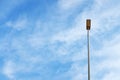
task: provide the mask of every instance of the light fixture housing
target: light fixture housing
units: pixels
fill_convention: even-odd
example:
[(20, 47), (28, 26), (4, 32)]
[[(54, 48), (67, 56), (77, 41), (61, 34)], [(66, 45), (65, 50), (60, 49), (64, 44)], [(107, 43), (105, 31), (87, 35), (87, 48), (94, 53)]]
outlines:
[(87, 19), (86, 22), (86, 30), (90, 30), (91, 26), (91, 19)]

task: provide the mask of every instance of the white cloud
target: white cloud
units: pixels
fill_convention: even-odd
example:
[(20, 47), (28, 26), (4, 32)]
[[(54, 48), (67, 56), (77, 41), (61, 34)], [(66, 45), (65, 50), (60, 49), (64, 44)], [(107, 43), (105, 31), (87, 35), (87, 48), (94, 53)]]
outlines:
[(84, 32), (80, 30), (82, 29), (80, 27), (76, 27), (71, 29), (63, 31), (62, 31), (54, 36), (53, 36), (52, 40), (55, 41), (59, 41), (63, 42), (70, 43), (79, 39), (83, 36)]
[[(96, 55), (101, 56), (99, 55), (104, 56), (102, 55), (106, 56), (105, 55), (110, 57), (111, 56), (112, 57), (117, 56), (115, 57), (120, 56), (119, 54), (120, 42), (119, 43), (120, 37), (117, 35), (116, 35), (112, 37), (112, 40), (108, 40), (110, 41), (106, 40), (104, 41), (103, 44), (102, 50), (97, 52), (97, 51), (94, 52), (98, 54), (93, 54)], [(104, 53), (105, 53), (105, 54), (104, 55)]]
[(14, 66), (15, 64), (11, 61), (9, 61), (5, 63), (3, 70), (3, 74), (5, 74), (10, 80), (14, 80), (14, 76), (16, 68)]
[(11, 27), (17, 30), (21, 30), (25, 28), (26, 27), (28, 27), (28, 21), (26, 17), (21, 17), (21, 16), (17, 19), (19, 20), (13, 21), (8, 21), (6, 24), (6, 26)]
[[(119, 60), (120, 55), (119, 53), (120, 45), (120, 41), (119, 43), (120, 37), (116, 35), (113, 39), (114, 40), (108, 41), (104, 41), (104, 43), (103, 48), (98, 51), (93, 51), (93, 53), (91, 53), (91, 56), (93, 59), (91, 62), (92, 62), (91, 65), (92, 65), (91, 70), (92, 75), (93, 77), (97, 77), (97, 76), (101, 74), (99, 73), (104, 73), (104, 74), (102, 78), (104, 79), (102, 80), (106, 80), (110, 79), (112, 80), (114, 79), (119, 80), (120, 68), (119, 70), (120, 64), (119, 65), (120, 61), (120, 58)], [(97, 60), (95, 61), (94, 62), (94, 57), (95, 59), (97, 58), (101, 58), (101, 60), (97, 62)], [(103, 72), (105, 71), (108, 73), (105, 73)]]
[(104, 78), (102, 79), (105, 80), (120, 80), (119, 74), (120, 74), (120, 73), (116, 73), (117, 72), (113, 73), (110, 73), (106, 74)]
[(72, 9), (81, 4), (82, 4), (83, 0), (59, 0), (59, 7), (63, 10), (68, 10), (72, 8)]
[(44, 46), (46, 41), (41, 37), (39, 36), (32, 36), (34, 37), (30, 37), (28, 40), (28, 43), (32, 48), (37, 49), (38, 49)]

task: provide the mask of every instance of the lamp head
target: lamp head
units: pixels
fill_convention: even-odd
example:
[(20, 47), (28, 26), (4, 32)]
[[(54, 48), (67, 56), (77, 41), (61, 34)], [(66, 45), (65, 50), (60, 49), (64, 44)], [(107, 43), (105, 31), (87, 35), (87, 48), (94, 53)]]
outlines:
[(91, 19), (87, 19), (86, 22), (86, 30), (90, 30), (91, 26)]

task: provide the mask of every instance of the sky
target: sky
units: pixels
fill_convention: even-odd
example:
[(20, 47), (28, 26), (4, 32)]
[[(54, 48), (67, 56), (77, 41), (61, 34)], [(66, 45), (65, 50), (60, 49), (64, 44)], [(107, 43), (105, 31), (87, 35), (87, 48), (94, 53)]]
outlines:
[(92, 24), (90, 32), (90, 46), (91, 76), (91, 80), (120, 80), (120, 51), (120, 0), (0, 0), (0, 80), (87, 80), (87, 47), (86, 32), (87, 34), (86, 27), (86, 19), (91, 19)]

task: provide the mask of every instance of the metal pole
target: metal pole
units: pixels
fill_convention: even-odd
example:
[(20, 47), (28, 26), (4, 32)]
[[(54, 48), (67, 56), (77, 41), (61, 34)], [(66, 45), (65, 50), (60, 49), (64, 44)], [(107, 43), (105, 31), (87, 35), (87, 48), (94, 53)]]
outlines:
[(89, 42), (89, 31), (91, 27), (91, 20), (89, 19), (86, 20), (86, 24), (87, 36), (87, 43), (88, 55), (88, 80), (90, 80), (90, 55)]
[(88, 80), (90, 80), (90, 55), (89, 42), (89, 30), (87, 30), (87, 41), (88, 53)]

